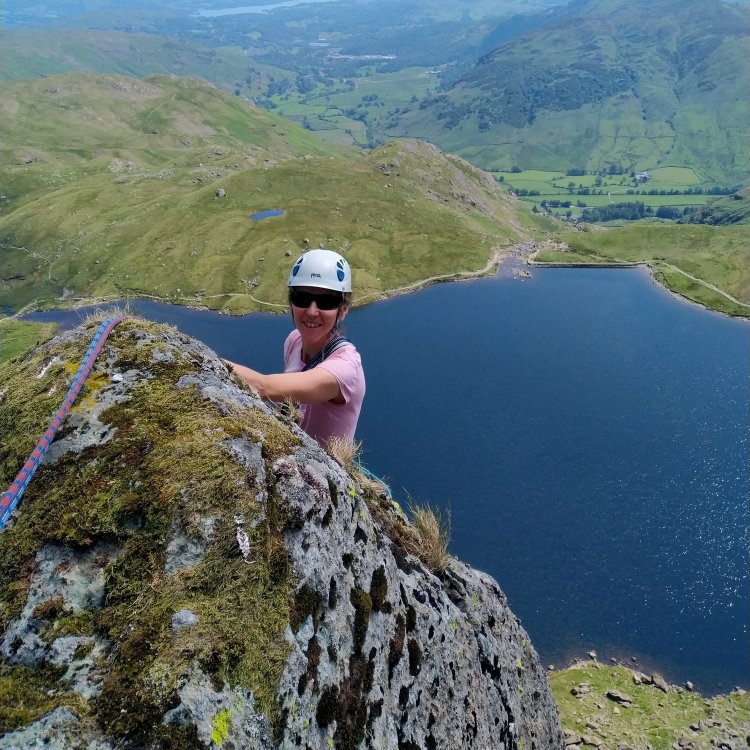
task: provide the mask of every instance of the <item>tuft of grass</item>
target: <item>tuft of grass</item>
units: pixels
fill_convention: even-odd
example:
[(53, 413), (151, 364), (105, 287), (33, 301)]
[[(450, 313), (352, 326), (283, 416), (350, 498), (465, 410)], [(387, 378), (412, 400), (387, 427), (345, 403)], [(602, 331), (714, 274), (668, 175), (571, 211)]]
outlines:
[(108, 306), (107, 308), (97, 307), (86, 315), (82, 324), (87, 326), (92, 325), (99, 325), (107, 319), (119, 317), (125, 318), (136, 315), (129, 303), (127, 301), (113, 306)]
[(366, 496), (372, 498), (381, 496), (388, 493), (388, 489), (384, 482), (380, 481), (364, 469), (360, 459), (362, 448), (362, 442), (355, 442), (343, 437), (334, 436), (326, 442), (325, 449), (357, 482)]
[(444, 572), (450, 566), (450, 557), (448, 553), (448, 548), (450, 540), (450, 517), (448, 513), (428, 506), (421, 506), (411, 504), (410, 510), (419, 538), (419, 543), (412, 542), (412, 548), (410, 552), (418, 557), (428, 566), (431, 571), (437, 574)]
[(348, 438), (339, 436), (333, 436), (326, 442), (325, 449), (349, 474), (353, 474), (357, 472), (356, 461), (361, 452), (362, 446), (361, 442), (357, 442), (353, 441)]

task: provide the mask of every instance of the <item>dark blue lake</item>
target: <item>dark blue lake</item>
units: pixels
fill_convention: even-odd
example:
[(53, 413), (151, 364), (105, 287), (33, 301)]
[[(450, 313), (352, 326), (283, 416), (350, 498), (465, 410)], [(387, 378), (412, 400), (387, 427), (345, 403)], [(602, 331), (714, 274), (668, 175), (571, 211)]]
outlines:
[[(368, 468), (388, 479), (397, 496), (448, 508), (452, 515), (452, 553), (495, 576), (545, 662), (559, 665), (594, 648), (602, 658), (636, 659), (642, 670), (657, 669), (674, 682), (690, 679), (706, 694), (748, 683), (748, 395), (750, 326), (674, 299), (640, 270), (542, 269), (529, 281), (498, 278), (437, 286), (354, 311), (347, 319), (348, 331), (362, 353), (369, 387), (359, 429)], [(172, 323), (207, 342), (222, 355), (265, 371), (280, 369), (282, 340), (291, 326), (288, 317), (257, 314), (236, 318), (147, 303), (133, 305), (145, 317)]]

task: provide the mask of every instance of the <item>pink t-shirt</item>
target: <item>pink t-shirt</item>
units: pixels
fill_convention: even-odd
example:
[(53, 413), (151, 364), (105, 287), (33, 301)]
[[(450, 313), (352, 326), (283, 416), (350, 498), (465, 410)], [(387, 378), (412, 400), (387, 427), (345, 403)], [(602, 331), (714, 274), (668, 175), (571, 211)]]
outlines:
[[(344, 403), (327, 402), (301, 405), (303, 416), (301, 428), (322, 445), (332, 436), (346, 437), (353, 440), (365, 392), (365, 379), (360, 356), (353, 344), (348, 344), (339, 348), (317, 366), (328, 371), (337, 379)], [(284, 351), (285, 372), (301, 372), (306, 364), (302, 359), (302, 343), (300, 334), (296, 329), (290, 333), (285, 342)]]

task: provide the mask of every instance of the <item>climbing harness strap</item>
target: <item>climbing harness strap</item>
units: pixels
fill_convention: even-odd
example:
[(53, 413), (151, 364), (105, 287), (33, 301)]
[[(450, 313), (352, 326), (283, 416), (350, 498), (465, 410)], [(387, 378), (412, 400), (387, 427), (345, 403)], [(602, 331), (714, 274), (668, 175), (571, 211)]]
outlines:
[(343, 336), (335, 336), (332, 340), (325, 345), (305, 366), (302, 371), (307, 371), (312, 369), (318, 365), (332, 354), (338, 349), (345, 345), (349, 344), (349, 340)]
[(8, 490), (0, 496), (0, 531), (4, 528), (51, 443), (90, 374), (95, 361), (110, 333), (125, 318), (117, 317), (105, 320), (99, 327), (96, 332), (64, 400), (47, 430), (39, 441)]

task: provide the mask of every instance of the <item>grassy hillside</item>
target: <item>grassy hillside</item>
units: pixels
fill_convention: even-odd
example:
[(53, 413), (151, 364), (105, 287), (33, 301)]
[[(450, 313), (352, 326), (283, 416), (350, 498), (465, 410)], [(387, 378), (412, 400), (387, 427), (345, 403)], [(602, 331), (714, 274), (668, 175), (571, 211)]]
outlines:
[[(495, 249), (529, 236), (524, 212), (489, 177), (459, 159), (446, 156), (433, 147), (411, 141), (387, 145), (365, 156), (357, 151), (329, 146), (304, 129), (194, 80), (168, 78), (133, 79), (79, 74), (0, 85), (0, 129), (5, 134), (0, 149), (0, 175), (6, 196), (0, 207), (0, 296), (13, 309), (39, 298), (141, 295), (235, 311), (257, 309), (264, 302), (282, 304), (287, 267), (302, 246), (323, 245), (345, 251), (355, 270), (356, 294), (372, 296), (427, 277), (483, 268)], [(266, 209), (284, 209), (285, 215), (259, 222), (249, 221), (250, 214)]]
[(625, 168), (648, 169), (664, 166), (684, 166), (696, 169), (702, 179), (730, 185), (746, 182), (750, 163), (746, 136), (748, 121), (748, 8), (712, 0), (581, 0), (563, 11), (556, 22), (507, 42), (479, 60), (475, 67), (444, 93), (425, 98), (385, 122), (385, 133), (426, 138), (488, 169), (501, 170), (516, 165), (525, 169), (562, 170), (579, 167), (591, 171), (619, 163)]
[[(651, 748), (655, 750), (670, 750), (677, 747), (704, 750), (723, 747), (740, 748), (750, 730), (750, 703), (747, 692), (739, 691), (705, 700), (699, 693), (662, 683), (667, 692), (649, 681), (636, 684), (631, 670), (622, 666), (606, 666), (593, 661), (577, 664), (567, 669), (550, 674), (551, 688), (559, 709), (566, 740), (575, 747), (624, 748)], [(614, 692), (628, 701), (612, 698)]]
[(629, 226), (598, 231), (572, 231), (564, 234), (561, 239), (568, 249), (564, 251), (546, 249), (535, 257), (538, 262), (573, 264), (580, 263), (647, 263), (652, 269), (656, 278), (672, 290), (707, 307), (738, 316), (750, 317), (750, 269), (748, 265), (748, 243), (747, 228), (743, 226), (720, 227), (701, 225), (634, 224)]
[(19, 321), (12, 318), (0, 318), (0, 363), (19, 357), (37, 346), (52, 337), (57, 327), (52, 323), (36, 323)]

